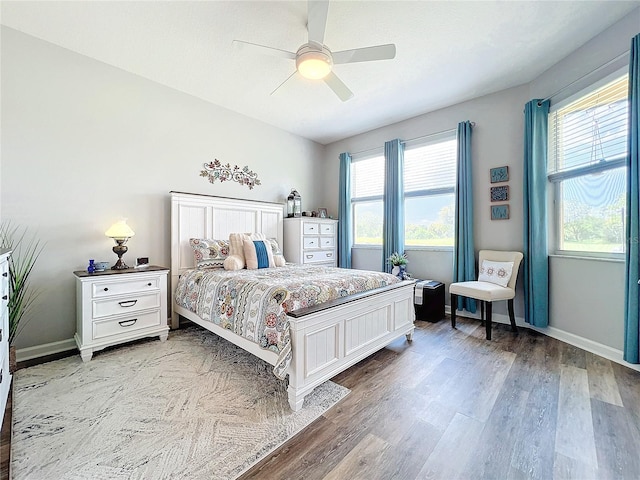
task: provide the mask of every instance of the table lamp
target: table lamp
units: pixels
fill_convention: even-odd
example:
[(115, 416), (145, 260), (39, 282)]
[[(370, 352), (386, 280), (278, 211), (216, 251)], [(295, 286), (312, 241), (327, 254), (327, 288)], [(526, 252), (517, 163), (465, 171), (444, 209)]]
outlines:
[(134, 231), (126, 224), (126, 219), (123, 219), (112, 225), (105, 233), (106, 236), (115, 240), (116, 244), (113, 248), (113, 252), (119, 257), (115, 265), (110, 268), (114, 270), (121, 270), (129, 268), (122, 260), (122, 256), (127, 252), (128, 248), (125, 244), (129, 238), (135, 235)]

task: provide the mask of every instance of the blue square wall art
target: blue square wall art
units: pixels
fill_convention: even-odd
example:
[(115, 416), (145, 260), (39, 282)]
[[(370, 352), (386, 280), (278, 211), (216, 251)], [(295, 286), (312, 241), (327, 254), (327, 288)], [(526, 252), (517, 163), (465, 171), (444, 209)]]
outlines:
[(505, 182), (509, 180), (508, 166), (501, 166), (503, 167), (490, 168), (490, 183), (496, 183)]
[(509, 201), (509, 185), (504, 186), (490, 187), (490, 198), (491, 202)]
[(491, 220), (504, 220), (509, 219), (509, 204), (503, 205), (497, 205), (491, 206)]

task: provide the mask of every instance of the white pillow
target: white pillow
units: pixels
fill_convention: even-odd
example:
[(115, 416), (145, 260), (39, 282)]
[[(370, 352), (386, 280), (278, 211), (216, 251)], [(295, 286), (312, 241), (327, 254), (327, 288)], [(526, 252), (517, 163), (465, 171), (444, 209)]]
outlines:
[(498, 262), (486, 260), (483, 260), (479, 274), (478, 281), (490, 282), (499, 285), (503, 287), (507, 286), (511, 277), (513, 268), (513, 262)]

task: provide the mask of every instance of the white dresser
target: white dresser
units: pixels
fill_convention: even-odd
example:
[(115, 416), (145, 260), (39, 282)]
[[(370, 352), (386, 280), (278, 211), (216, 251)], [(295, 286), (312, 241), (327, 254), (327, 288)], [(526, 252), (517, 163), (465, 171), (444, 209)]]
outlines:
[[(0, 295), (1, 299), (0, 316), (1, 317), (0, 324), (0, 409), (3, 419), (11, 384), (11, 375), (9, 369), (9, 317), (8, 310), (9, 288), (9, 267), (8, 262), (10, 254), (10, 250), (4, 249), (0, 249)], [(0, 420), (0, 425), (2, 425), (2, 420)]]
[(109, 346), (144, 337), (159, 336), (161, 341), (165, 341), (168, 335), (167, 314), (167, 279), (169, 268), (150, 266), (142, 269), (110, 270), (90, 274), (85, 271), (76, 271), (77, 332), (74, 337), (83, 361), (90, 361), (94, 352)]
[(283, 252), (287, 262), (302, 264), (319, 264), (333, 266), (337, 266), (337, 220), (312, 217), (284, 218), (284, 247)]

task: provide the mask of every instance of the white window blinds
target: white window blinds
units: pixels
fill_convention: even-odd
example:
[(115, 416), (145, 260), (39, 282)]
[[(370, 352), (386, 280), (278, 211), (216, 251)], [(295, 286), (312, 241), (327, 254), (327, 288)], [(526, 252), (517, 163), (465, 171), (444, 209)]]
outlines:
[(456, 178), (456, 147), (455, 132), (446, 132), (448, 133), (432, 137), (428, 141), (417, 144), (408, 142), (405, 146), (404, 161), (404, 183), (405, 195), (414, 192), (421, 192), (439, 190), (451, 190), (455, 188)]
[(594, 173), (623, 165), (627, 150), (626, 140), (628, 115), (628, 75), (625, 75), (564, 106), (560, 106), (550, 114), (549, 129), (549, 151), (548, 172), (550, 181), (557, 181), (572, 177), (574, 172), (580, 171), (581, 175), (588, 171)]
[(373, 197), (382, 197), (384, 190), (385, 171), (384, 160), (384, 156), (381, 151), (378, 155), (371, 157), (359, 159), (355, 157), (352, 162), (352, 199), (361, 199)]

